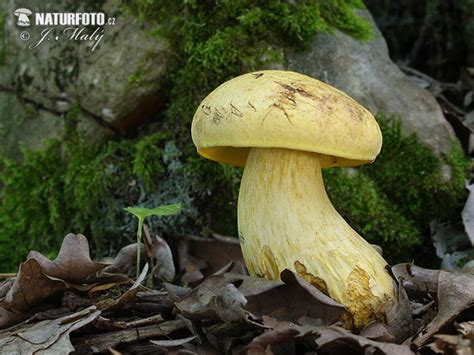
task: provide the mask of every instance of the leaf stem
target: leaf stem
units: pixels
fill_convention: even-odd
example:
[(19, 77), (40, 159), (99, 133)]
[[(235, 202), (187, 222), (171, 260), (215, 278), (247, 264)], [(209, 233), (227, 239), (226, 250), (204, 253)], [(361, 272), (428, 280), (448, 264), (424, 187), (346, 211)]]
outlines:
[(144, 221), (144, 217), (140, 216), (138, 218), (138, 223), (137, 242), (137, 254), (136, 273), (136, 277), (138, 278), (140, 274), (140, 265), (141, 247), (142, 233)]

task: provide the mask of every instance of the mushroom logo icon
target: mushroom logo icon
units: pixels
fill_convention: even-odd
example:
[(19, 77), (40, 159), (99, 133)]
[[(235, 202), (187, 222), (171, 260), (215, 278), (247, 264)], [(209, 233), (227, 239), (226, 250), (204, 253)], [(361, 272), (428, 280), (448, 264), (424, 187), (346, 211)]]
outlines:
[(23, 27), (29, 27), (31, 24), (29, 19), (28, 16), (32, 15), (32, 11), (26, 8), (20, 8), (16, 10), (15, 9), (14, 14), (17, 18), (18, 17), (17, 21), (17, 25)]

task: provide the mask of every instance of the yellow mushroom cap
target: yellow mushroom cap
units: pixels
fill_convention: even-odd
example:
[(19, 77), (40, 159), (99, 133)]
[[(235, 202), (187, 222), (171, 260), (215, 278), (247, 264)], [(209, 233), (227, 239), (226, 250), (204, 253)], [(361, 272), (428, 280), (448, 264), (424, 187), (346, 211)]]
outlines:
[(238, 166), (245, 166), (248, 153), (251, 147), (266, 148), (283, 148), (320, 153), (322, 166), (354, 166), (372, 162), (380, 152), (382, 141), (382, 136), (378, 125), (372, 114), (347, 95), (329, 85), (305, 75), (289, 71), (269, 70), (245, 74), (232, 79), (222, 84), (209, 94), (200, 104), (194, 116), (192, 124), (192, 138), (200, 155), (209, 159)]

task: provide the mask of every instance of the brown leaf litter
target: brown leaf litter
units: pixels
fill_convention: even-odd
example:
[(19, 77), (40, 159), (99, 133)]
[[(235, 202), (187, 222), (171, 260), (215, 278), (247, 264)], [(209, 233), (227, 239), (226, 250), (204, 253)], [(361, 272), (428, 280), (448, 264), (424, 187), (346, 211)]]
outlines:
[(147, 262), (136, 282), (128, 277), (135, 274), (137, 243), (125, 246), (111, 262), (95, 262), (90, 259), (88, 242), (84, 236), (70, 234), (65, 237), (58, 258), (50, 260), (37, 252), (31, 252), (15, 277), (0, 284), (0, 345), (2, 353), (127, 353), (214, 354), (298, 354), (302, 353), (329, 354), (472, 354), (474, 349), (474, 271), (427, 270), (408, 263), (397, 265), (390, 270), (400, 285), (400, 298), (404, 306), (391, 311), (387, 324), (376, 322), (359, 331), (346, 329), (342, 326), (350, 315), (345, 308), (293, 272), (284, 269), (278, 281), (248, 276), (237, 244), (227, 237), (219, 236), (205, 240), (198, 238), (188, 238), (175, 243), (179, 263), (174, 265), (173, 250), (163, 238), (153, 237), (146, 230), (142, 258)]

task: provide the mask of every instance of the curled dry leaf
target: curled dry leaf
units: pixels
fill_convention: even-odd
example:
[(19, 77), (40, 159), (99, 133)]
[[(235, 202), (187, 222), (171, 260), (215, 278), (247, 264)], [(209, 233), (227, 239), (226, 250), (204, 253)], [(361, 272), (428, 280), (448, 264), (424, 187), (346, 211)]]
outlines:
[(282, 320), (294, 321), (303, 316), (321, 319), (324, 324), (331, 324), (338, 321), (346, 309), (324, 294), (316, 288), (289, 270), (284, 270), (281, 275), (283, 282), (233, 274), (226, 274), (207, 277), (202, 284), (193, 290), (180, 301), (176, 303), (176, 307), (184, 315), (192, 319), (218, 319), (235, 321), (239, 318), (244, 321), (249, 311), (253, 318), (260, 318), (266, 315)]
[(10, 310), (15, 310), (21, 312), (25, 312), (39, 304), (46, 299), (54, 296), (62, 292), (66, 289), (65, 283), (57, 279), (52, 279), (43, 273), (43, 267), (34, 259), (30, 259), (21, 264), (15, 281), (5, 296), (0, 302), (0, 307)]
[(386, 324), (379, 322), (374, 322), (364, 327), (361, 331), (360, 335), (366, 338), (377, 341), (393, 343), (396, 341), (395, 336), (391, 332), (389, 328)]
[(93, 306), (79, 312), (63, 317), (52, 320), (47, 320), (36, 323), (32, 325), (28, 324), (12, 332), (7, 332), (0, 335), (0, 346), (2, 354), (68, 354), (75, 350), (69, 338), (70, 333), (78, 329), (91, 322), (102, 313)]
[(147, 262), (144, 267), (141, 273), (137, 279), (129, 289), (117, 299), (107, 299), (103, 300), (96, 304), (97, 308), (103, 311), (107, 311), (115, 309), (120, 308), (129, 302), (134, 299), (137, 294), (139, 289), (138, 289), (141, 284), (144, 280), (148, 272), (149, 267)]
[[(99, 283), (120, 282), (128, 279), (127, 275), (117, 274), (105, 274), (101, 275), (101, 271), (108, 265), (92, 262), (90, 258), (87, 239), (82, 235), (68, 234), (64, 239), (58, 256), (53, 262), (41, 254), (34, 251), (30, 252), (25, 262), (21, 264), (16, 278), (9, 284), (10, 288), (0, 300), (0, 309), (2, 309), (0, 320), (0, 329), (12, 325), (24, 318), (32, 308), (42, 303), (46, 300), (61, 294), (68, 288), (72, 288), (82, 291), (87, 291)], [(4, 287), (2, 292), (6, 291)]]
[[(224, 301), (223, 295), (228, 285), (234, 285), (233, 293), (228, 292), (227, 298), (233, 297), (237, 299), (245, 298), (239, 289), (235, 288), (235, 284), (242, 284), (242, 279), (237, 275), (226, 274), (222, 275), (209, 277), (200, 285), (187, 294), (182, 300), (176, 303), (176, 306), (183, 315), (192, 319), (220, 319), (227, 322), (227, 314), (226, 303), (230, 300)], [(240, 320), (244, 319), (243, 309), (236, 308), (231, 313), (230, 318), (236, 321), (236, 312), (240, 311)]]
[(191, 236), (179, 242), (178, 249), (180, 270), (184, 270), (184, 274), (180, 278), (186, 284), (195, 285), (205, 277), (218, 273), (224, 273), (221, 271), (230, 265), (231, 269), (225, 272), (248, 274), (245, 269), (243, 258), (239, 242), (237, 238), (214, 234), (208, 238), (203, 238)]
[(177, 286), (173, 284), (167, 283), (163, 283), (163, 286), (167, 293), (167, 297), (166, 297), (173, 305), (175, 301), (176, 302), (181, 301), (191, 290), (190, 288), (186, 287)]
[(321, 322), (314, 321), (312, 325), (310, 322), (304, 325), (297, 324), (292, 322), (284, 321), (279, 321), (271, 317), (263, 316), (263, 326), (268, 329), (262, 334), (256, 337), (248, 344), (247, 348), (250, 353), (257, 353), (262, 351), (272, 345), (288, 342), (311, 334), (321, 327)]
[(427, 343), (431, 337), (443, 327), (449, 324), (464, 311), (474, 305), (474, 274), (468, 270), (462, 271), (455, 271), (433, 270), (425, 269), (409, 264), (401, 264), (394, 267), (395, 273), (397, 277), (401, 278), (404, 285), (406, 287), (416, 294), (423, 292), (432, 294), (438, 306), (438, 311), (436, 315), (426, 327), (421, 329), (412, 342), (418, 346), (421, 346)]
[(437, 295), (438, 303), (438, 312), (436, 316), (418, 336), (414, 341), (415, 344), (420, 345), (424, 344), (437, 332), (443, 327), (451, 322), (465, 310), (474, 306), (474, 276), (469, 273), (440, 271), (439, 278), (439, 282)]
[(399, 355), (409, 355), (414, 354), (409, 346), (374, 341), (351, 333), (347, 330), (340, 327), (332, 326), (327, 327), (322, 327), (313, 333), (315, 337), (313, 342), (317, 345), (317, 350), (327, 353), (351, 354), (355, 353), (374, 354)]
[(301, 317), (305, 316), (321, 320), (324, 325), (332, 324), (339, 320), (343, 314), (346, 314), (346, 309), (341, 305), (323, 293), (298, 275), (289, 270), (283, 270), (280, 275), (283, 284), (278, 287), (270, 289), (264, 293), (260, 294), (253, 294), (251, 288), (247, 291), (243, 292), (249, 301), (246, 309), (255, 316), (259, 317), (267, 315), (277, 319), (295, 322)]
[(203, 259), (207, 263), (208, 267), (206, 270), (206, 276), (213, 274), (231, 261), (238, 262), (244, 265), (244, 262), (240, 245), (238, 238), (234, 237), (225, 236), (218, 234), (214, 234), (210, 237), (206, 238), (189, 237), (187, 240), (190, 246), (191, 254)]
[(413, 353), (408, 346), (394, 344), (386, 342), (379, 342), (368, 339), (362, 336), (356, 335), (343, 328), (335, 326), (322, 326), (320, 321), (312, 318), (304, 317), (295, 323), (284, 321), (279, 321), (273, 318), (264, 316), (263, 321), (264, 326), (268, 328), (263, 334), (255, 338), (249, 343), (248, 349), (258, 354), (257, 348), (261, 351), (276, 344), (285, 343), (296, 339), (305, 337), (307, 341), (313, 344), (314, 350), (320, 350), (326, 353), (350, 354), (354, 353), (375, 354), (406, 355)]
[[(125, 274), (130, 276), (135, 275), (136, 267), (137, 243), (133, 243), (126, 246), (121, 249), (113, 260), (112, 264), (106, 267), (101, 272), (110, 274), (117, 273)], [(145, 259), (146, 253), (143, 243), (140, 248), (141, 254), (141, 260)]]
[(125, 275), (115, 274), (99, 274), (108, 265), (103, 263), (93, 262), (90, 257), (89, 245), (86, 237), (80, 234), (76, 235), (72, 234), (68, 234), (64, 239), (58, 255), (56, 259), (52, 261), (36, 251), (32, 251), (28, 254), (27, 260), (35, 259), (41, 267), (43, 273), (49, 277), (64, 281), (72, 287), (76, 287), (81, 290), (90, 289), (87, 285), (94, 285), (98, 283), (104, 283), (122, 281), (129, 279)]
[(147, 233), (145, 233), (145, 239), (146, 252), (152, 266), (152, 275), (153, 275), (160, 280), (170, 282), (175, 278), (176, 272), (174, 264), (173, 256), (170, 248), (167, 242), (162, 238), (157, 235), (152, 237)]
[(13, 285), (14, 281), (15, 281), (15, 277), (14, 277), (6, 280), (0, 284), (0, 299), (2, 299), (6, 295)]
[(411, 299), (422, 298), (426, 297), (426, 294), (436, 294), (438, 287), (438, 282), (440, 270), (431, 270), (422, 268), (412, 264), (404, 263), (402, 264), (398, 264), (392, 267), (392, 271), (395, 276), (402, 284)]
[(234, 284), (229, 284), (224, 287), (220, 296), (221, 297), (216, 297), (216, 304), (217, 302), (216, 312), (219, 318), (227, 322), (239, 321), (245, 318), (244, 308), (247, 303), (247, 299), (245, 297), (237, 288)]
[(28, 318), (29, 315), (16, 311), (11, 311), (0, 307), (0, 329), (3, 329), (15, 324), (16, 324)]
[[(393, 273), (390, 267), (387, 266), (387, 270), (394, 279), (397, 289), (397, 301), (389, 304), (385, 309), (387, 329), (389, 334), (394, 337), (394, 341), (399, 343), (411, 336), (414, 332), (414, 324), (413, 322), (411, 305), (406, 291), (401, 282)], [(386, 339), (391, 338), (388, 334)], [(377, 329), (381, 330), (380, 325)]]

